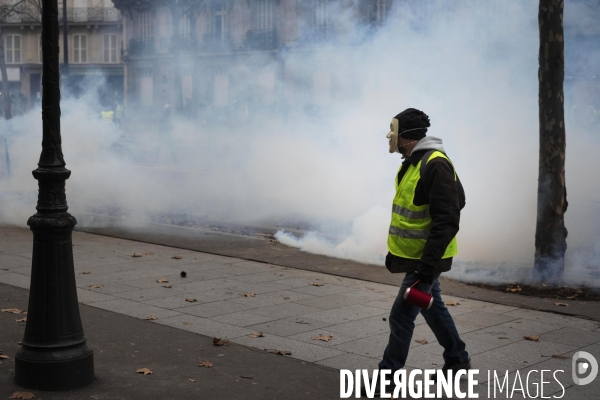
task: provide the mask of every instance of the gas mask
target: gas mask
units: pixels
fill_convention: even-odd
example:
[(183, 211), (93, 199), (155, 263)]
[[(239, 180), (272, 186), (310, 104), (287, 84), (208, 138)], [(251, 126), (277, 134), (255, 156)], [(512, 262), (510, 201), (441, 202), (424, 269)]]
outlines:
[(395, 118), (393, 118), (390, 124), (390, 131), (386, 136), (389, 140), (389, 152), (392, 153), (399, 152), (398, 147), (399, 124), (398, 120)]

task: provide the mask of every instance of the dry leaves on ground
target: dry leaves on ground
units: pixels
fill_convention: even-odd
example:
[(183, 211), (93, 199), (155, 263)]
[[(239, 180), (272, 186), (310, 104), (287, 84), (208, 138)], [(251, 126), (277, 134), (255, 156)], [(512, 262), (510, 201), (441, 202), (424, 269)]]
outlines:
[(558, 303), (553, 303), (557, 306), (565, 306), (565, 307), (569, 305), (565, 303), (556, 302)]
[(560, 355), (555, 355), (557, 354), (550, 356), (555, 359), (559, 359), (564, 360), (569, 359), (571, 358), (566, 356)]
[(26, 314), (26, 311), (21, 310), (16, 308), (10, 308), (8, 309), (2, 309), (1, 312), (5, 312), (15, 314)]
[(18, 323), (22, 322), (26, 322), (27, 321), (27, 317), (26, 317), (22, 319), (16, 319), (15, 321)]
[(511, 293), (517, 292), (521, 292), (522, 290), (522, 288), (521, 287), (517, 285), (516, 287), (512, 287), (506, 288), (507, 293), (508, 292), (513, 292)]
[(244, 297), (254, 297), (257, 296), (253, 293), (246, 293), (245, 292)]
[(536, 342), (539, 341), (539, 336), (535, 335), (527, 335), (522, 337), (524, 338), (524, 339)]
[(194, 298), (186, 298), (185, 301), (188, 302), (195, 302), (198, 301)]
[(136, 371), (138, 373), (143, 373), (145, 375), (149, 375), (153, 374), (153, 371), (147, 368), (141, 368)]
[(33, 393), (31, 392), (19, 392), (15, 391), (9, 398), (10, 399), (31, 399), (35, 397)]
[(178, 259), (176, 260), (182, 259), (182, 256), (176, 255), (170, 258), (174, 259)]
[(94, 285), (96, 284), (88, 286), (93, 289), (98, 289), (103, 288), (103, 285)]
[(461, 303), (459, 303), (455, 301), (447, 301), (443, 303), (447, 306), (456, 306), (460, 304)]
[(142, 257), (142, 254), (138, 253), (133, 253), (131, 257)]
[(284, 350), (270, 349), (266, 349), (266, 351), (267, 351), (274, 354), (281, 355), (290, 355), (293, 353), (290, 351)]
[(416, 342), (423, 345), (428, 344), (428, 341), (424, 339), (418, 339), (420, 340), (415, 340), (415, 342)]
[(91, 272), (89, 271), (82, 271), (81, 274), (91, 274)]
[(167, 283), (170, 281), (166, 278), (158, 278), (157, 281), (157, 283)]
[(310, 284), (313, 286), (324, 286), (324, 284), (320, 282), (315, 281)]
[(170, 284), (166, 284), (168, 285), (163, 285), (164, 288), (172, 288), (172, 285)]
[(574, 299), (580, 294), (576, 294), (574, 295), (565, 297), (568, 299)]
[(209, 368), (213, 367), (213, 364), (207, 360), (204, 360), (199, 363), (199, 367), (202, 367)]
[(144, 319), (147, 320), (155, 320), (158, 318), (156, 317), (151, 315), (149, 316), (148, 316)]
[(194, 379), (187, 379), (191, 382), (196, 382), (196, 380)]
[(251, 338), (255, 338), (264, 337), (263, 333), (259, 332), (254, 332), (256, 333), (253, 333), (249, 335)]
[(331, 335), (324, 335), (318, 334), (320, 335), (314, 336), (310, 339), (314, 340), (318, 340), (327, 342), (333, 339), (333, 336)]
[(212, 343), (216, 346), (227, 346), (229, 345), (229, 341), (228, 340), (215, 337), (214, 336)]
[(0, 359), (9, 359), (9, 356), (2, 354), (0, 354)]

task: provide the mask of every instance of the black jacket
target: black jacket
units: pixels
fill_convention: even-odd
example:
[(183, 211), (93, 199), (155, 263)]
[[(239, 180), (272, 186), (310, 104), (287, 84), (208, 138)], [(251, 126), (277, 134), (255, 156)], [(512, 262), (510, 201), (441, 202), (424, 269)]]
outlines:
[[(416, 260), (399, 257), (389, 253), (386, 258), (386, 267), (393, 273), (415, 271), (419, 261), (435, 267), (438, 272), (445, 272), (451, 270), (452, 258), (442, 259), (445, 250), (459, 230), (460, 210), (465, 206), (465, 194), (459, 179), (455, 181), (453, 167), (445, 158), (437, 157), (428, 162), (425, 173), (417, 183), (414, 198), (414, 205), (420, 205), (429, 204), (429, 210), (432, 221), (429, 235), (426, 242), (421, 260)], [(402, 180), (410, 164), (417, 165), (428, 150), (416, 151), (403, 162), (398, 175), (398, 183)]]

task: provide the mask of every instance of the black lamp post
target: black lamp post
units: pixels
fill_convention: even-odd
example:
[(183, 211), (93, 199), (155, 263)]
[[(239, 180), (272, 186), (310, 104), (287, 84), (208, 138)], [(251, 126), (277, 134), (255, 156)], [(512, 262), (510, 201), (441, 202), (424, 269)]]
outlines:
[(66, 390), (89, 385), (94, 381), (93, 353), (84, 336), (79, 310), (75, 281), (72, 245), (72, 232), (77, 220), (68, 213), (65, 191), (65, 181), (70, 177), (70, 171), (66, 169), (61, 147), (60, 121), (59, 56), (58, 40), (59, 36), (57, 0), (43, 0), (42, 13), (43, 88), (42, 107), (43, 131), (42, 151), (37, 169), (32, 173), (38, 181), (39, 189), (37, 212), (27, 222), (33, 234), (33, 250), (30, 294), (27, 321), (22, 346), (15, 358), (15, 382), (24, 387), (40, 390)]

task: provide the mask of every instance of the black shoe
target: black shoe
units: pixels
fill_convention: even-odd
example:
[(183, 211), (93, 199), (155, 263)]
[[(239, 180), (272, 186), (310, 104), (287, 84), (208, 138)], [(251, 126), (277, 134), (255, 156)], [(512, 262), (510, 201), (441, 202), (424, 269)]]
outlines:
[(448, 371), (452, 371), (453, 372), (453, 376), (457, 376), (456, 375), (457, 372), (463, 370), (467, 371), (473, 367), (471, 365), (470, 360), (464, 363), (445, 363), (443, 367), (442, 366), (442, 370), (445, 376), (448, 377)]

